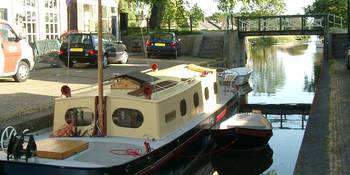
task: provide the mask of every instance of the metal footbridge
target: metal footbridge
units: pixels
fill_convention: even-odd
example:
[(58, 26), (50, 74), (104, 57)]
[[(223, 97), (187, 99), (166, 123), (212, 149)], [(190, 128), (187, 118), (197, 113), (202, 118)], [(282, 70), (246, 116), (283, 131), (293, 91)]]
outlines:
[(324, 35), (329, 32), (330, 28), (342, 28), (343, 22), (343, 18), (330, 14), (318, 14), (316, 15), (292, 15), (270, 16), (242, 17), (236, 17), (237, 29), (240, 37), (249, 36), (256, 36), (279, 35)]

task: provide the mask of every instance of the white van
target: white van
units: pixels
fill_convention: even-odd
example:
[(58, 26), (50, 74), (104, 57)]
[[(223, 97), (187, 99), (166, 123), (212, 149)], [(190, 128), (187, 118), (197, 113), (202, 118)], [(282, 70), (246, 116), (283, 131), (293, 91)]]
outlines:
[(33, 50), (27, 42), (20, 36), (16, 33), (8, 22), (0, 19), (0, 77), (11, 76), (13, 77), (15, 81), (20, 82), (25, 81), (29, 76), (30, 70), (32, 70), (34, 66)]

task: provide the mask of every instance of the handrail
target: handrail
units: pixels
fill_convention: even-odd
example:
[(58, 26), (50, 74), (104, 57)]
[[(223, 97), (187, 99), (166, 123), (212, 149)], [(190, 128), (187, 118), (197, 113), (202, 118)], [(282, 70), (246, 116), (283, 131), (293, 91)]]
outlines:
[(290, 15), (268, 16), (245, 16), (237, 17), (237, 24), (239, 32), (267, 32), (271, 31), (275, 32), (282, 31), (320, 31), (320, 32), (328, 30), (331, 27), (343, 27), (343, 18), (332, 14), (316, 14), (312, 15), (308, 14), (309, 15)]

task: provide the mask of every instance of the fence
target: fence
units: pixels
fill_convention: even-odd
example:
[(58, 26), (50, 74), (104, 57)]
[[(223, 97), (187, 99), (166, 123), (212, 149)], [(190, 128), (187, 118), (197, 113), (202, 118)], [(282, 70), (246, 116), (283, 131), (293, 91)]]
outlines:
[(60, 44), (59, 40), (55, 39), (48, 39), (46, 40), (42, 40), (34, 41), (34, 42), (30, 44), (33, 49), (34, 54), (35, 62), (45, 63), (54, 64), (60, 64), (59, 58), (57, 53), (60, 48)]

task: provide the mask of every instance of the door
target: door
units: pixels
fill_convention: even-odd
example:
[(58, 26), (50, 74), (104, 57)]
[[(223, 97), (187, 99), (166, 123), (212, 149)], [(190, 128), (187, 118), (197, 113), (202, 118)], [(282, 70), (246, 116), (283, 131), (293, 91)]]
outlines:
[(20, 41), (17, 37), (16, 33), (13, 30), (8, 24), (0, 23), (0, 33), (1, 47), (4, 57), (4, 66), (3, 70), (5, 74), (8, 73), (15, 72), (16, 68), (17, 61), (20, 59), (21, 55), (21, 46)]

